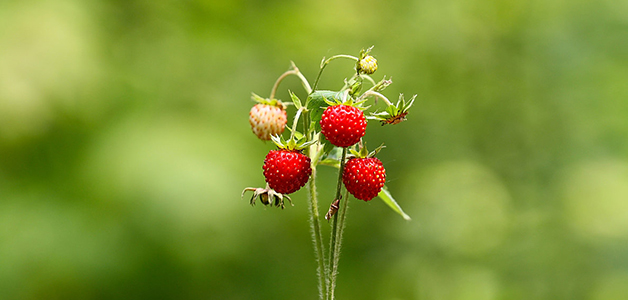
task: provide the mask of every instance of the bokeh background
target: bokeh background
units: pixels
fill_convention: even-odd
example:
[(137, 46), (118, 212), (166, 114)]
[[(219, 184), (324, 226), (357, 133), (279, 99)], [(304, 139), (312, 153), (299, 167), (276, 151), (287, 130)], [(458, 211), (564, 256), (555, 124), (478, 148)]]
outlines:
[[(393, 76), (394, 83), (384, 93), (394, 100), (399, 93), (419, 95), (406, 123), (383, 127), (371, 121), (365, 140), (372, 145), (387, 144), (379, 156), (387, 167), (389, 189), (413, 220), (407, 223), (379, 200), (350, 202), (337, 293), (338, 299), (582, 299), (603, 300), (628, 299), (628, 2), (572, 0), (317, 1), (191, 0), (183, 1), (99, 0), (0, 1), (0, 299), (317, 299), (314, 253), (310, 239), (305, 190), (293, 194), (294, 206), (282, 210), (251, 205), (239, 195), (245, 186), (264, 186), (261, 166), (265, 155), (274, 145), (256, 140), (247, 123), (251, 91), (267, 97), (276, 78), (294, 62), (312, 82), (322, 58), (341, 53), (357, 55), (361, 48), (372, 46), (381, 66), (374, 77)], [(326, 69), (320, 88), (337, 89), (351, 73), (352, 62), (337, 60)], [(336, 171), (322, 166), (319, 170), (320, 197), (324, 207), (331, 201)], [(284, 81), (277, 97), (288, 99), (288, 88), (305, 97), (297, 78)]]

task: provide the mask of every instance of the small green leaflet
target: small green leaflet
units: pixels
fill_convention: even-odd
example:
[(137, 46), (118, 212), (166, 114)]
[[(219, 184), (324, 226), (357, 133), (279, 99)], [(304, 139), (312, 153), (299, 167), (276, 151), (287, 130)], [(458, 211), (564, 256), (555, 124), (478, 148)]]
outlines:
[(386, 186), (384, 186), (378, 195), (378, 197), (384, 201), (389, 207), (402, 216), (405, 220), (410, 221), (411, 219), (403, 210), (394, 199), (388, 190)]

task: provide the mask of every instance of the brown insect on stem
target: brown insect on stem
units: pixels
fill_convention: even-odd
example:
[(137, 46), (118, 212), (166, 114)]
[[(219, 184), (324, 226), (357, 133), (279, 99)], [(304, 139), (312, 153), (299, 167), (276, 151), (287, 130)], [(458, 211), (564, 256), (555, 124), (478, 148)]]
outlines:
[(337, 199), (333, 202), (332, 202), (328, 211), (325, 216), (326, 221), (327, 220), (330, 220), (337, 212), (339, 208), (340, 199)]

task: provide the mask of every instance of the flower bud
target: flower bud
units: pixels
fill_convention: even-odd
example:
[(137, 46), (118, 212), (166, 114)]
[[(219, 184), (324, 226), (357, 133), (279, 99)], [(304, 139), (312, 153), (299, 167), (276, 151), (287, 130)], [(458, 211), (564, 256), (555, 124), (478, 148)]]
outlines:
[(364, 73), (369, 75), (374, 73), (377, 69), (377, 61), (374, 57), (370, 55), (367, 55), (363, 57), (363, 58), (359, 60), (358, 65), (358, 72)]

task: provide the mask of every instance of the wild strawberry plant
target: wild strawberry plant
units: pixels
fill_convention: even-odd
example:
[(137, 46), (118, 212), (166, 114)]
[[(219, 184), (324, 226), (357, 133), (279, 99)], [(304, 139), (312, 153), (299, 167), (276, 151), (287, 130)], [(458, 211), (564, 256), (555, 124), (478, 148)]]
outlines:
[[(272, 140), (278, 149), (270, 151), (263, 162), (263, 173), (266, 183), (264, 188), (245, 188), (241, 197), (248, 191), (254, 192), (249, 203), (253, 206), (258, 199), (262, 204), (285, 208), (284, 198), (293, 203), (288, 195), (295, 192), (307, 184), (311, 226), (317, 262), (319, 297), (326, 300), (334, 299), (339, 258), (349, 193), (359, 200), (370, 201), (377, 196), (406, 220), (410, 220), (385, 187), (386, 171), (381, 161), (375, 157), (384, 145), (369, 153), (361, 140), (366, 135), (367, 119), (380, 121), (382, 125), (399, 123), (405, 120), (416, 95), (407, 102), (401, 94), (396, 105), (381, 93), (393, 81), (384, 77), (377, 83), (371, 76), (378, 68), (377, 60), (370, 54), (372, 47), (361, 51), (358, 57), (347, 55), (337, 55), (323, 60), (313, 86), (292, 62), (291, 68), (279, 77), (272, 88), (270, 97), (265, 99), (253, 93), (253, 100), (258, 103), (251, 108), (249, 120), (253, 133), (261, 140)], [(334, 199), (329, 202), (329, 209), (324, 217), (331, 222), (327, 254), (322, 232), (317, 192), (316, 171), (319, 164), (339, 169)], [(349, 59), (355, 61), (355, 68), (351, 77), (347, 79), (339, 90), (318, 90), (318, 84), (325, 67), (334, 59)], [(303, 101), (290, 91), (290, 100), (285, 102), (274, 98), (280, 82), (289, 75), (295, 75), (300, 79), (308, 97)], [(287, 123), (286, 105), (294, 105), (296, 110), (287, 140), (282, 134)], [(366, 103), (382, 100), (386, 107), (381, 111), (365, 113), (372, 105)]]

